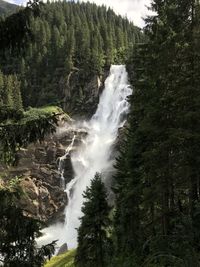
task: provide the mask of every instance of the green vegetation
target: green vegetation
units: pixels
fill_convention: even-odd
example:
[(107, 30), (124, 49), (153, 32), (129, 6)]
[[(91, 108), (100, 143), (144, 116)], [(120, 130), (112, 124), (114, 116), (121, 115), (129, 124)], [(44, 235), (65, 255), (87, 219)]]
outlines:
[(8, 184), (0, 185), (0, 211), (1, 215), (0, 220), (0, 247), (1, 263), (3, 263), (3, 266), (15, 267), (19, 266), (28, 267), (39, 267), (54, 253), (54, 249), (55, 241), (48, 245), (37, 248), (35, 239), (41, 235), (40, 232), (42, 226), (40, 222), (29, 217), (25, 215), (26, 211), (22, 210), (19, 206), (19, 200), (22, 194), (22, 190), (19, 186), (19, 179), (14, 179), (16, 180), (11, 180)]
[(31, 108), (24, 112), (19, 110), (7, 109), (4, 106), (0, 112), (1, 121), (0, 128), (0, 161), (7, 163), (11, 163), (16, 164), (16, 153), (20, 147), (26, 147), (29, 143), (34, 142), (38, 140), (42, 141), (46, 135), (55, 132), (56, 127), (59, 115), (63, 113), (62, 109), (58, 107), (54, 106), (48, 106), (39, 109)]
[(117, 173), (115, 178), (116, 212), (114, 223), (115, 229), (117, 258), (119, 266), (171, 266), (175, 267), (200, 265), (199, 256), (200, 238), (199, 226), (200, 220), (199, 214), (200, 210), (199, 180), (200, 166), (198, 151), (200, 147), (200, 128), (199, 124), (200, 106), (200, 54), (199, 50), (200, 40), (200, 1), (189, 0), (185, 1), (180, 0), (166, 1), (154, 0), (152, 6), (157, 15), (148, 19), (145, 31), (148, 41), (140, 45), (133, 51), (133, 55), (129, 60), (128, 67), (134, 93), (130, 100), (131, 106), (131, 112), (129, 118), (129, 127), (126, 140), (121, 148), (121, 154), (117, 162)]
[[(199, 156), (200, 146), (200, 30), (200, 3), (196, 0), (153, 0), (152, 8), (156, 15), (146, 20), (145, 39), (141, 31), (126, 19), (115, 15), (113, 10), (87, 3), (61, 2), (49, 3), (42, 5), (37, 1), (32, 4), (36, 7), (36, 12), (32, 12), (34, 8), (25, 9), (7, 18), (0, 21), (0, 56), (1, 60), (0, 85), (0, 159), (7, 163), (16, 163), (15, 154), (19, 148), (37, 140), (42, 140), (46, 134), (54, 131), (57, 121), (56, 114), (62, 112), (58, 107), (30, 108), (24, 112), (22, 102), (25, 108), (30, 105), (35, 107), (52, 103), (63, 105), (70, 101), (75, 103), (86, 94), (83, 90), (85, 84), (95, 75), (101, 75), (113, 63), (127, 63), (130, 79), (133, 89), (127, 134), (120, 149), (120, 154), (117, 160), (114, 189), (115, 197), (114, 218), (108, 219), (109, 208), (106, 201), (106, 193), (98, 174), (84, 194), (86, 200), (82, 209), (83, 215), (78, 233), (78, 245), (77, 252), (73, 251), (53, 258), (45, 266), (73, 266), (74, 262), (79, 267), (107, 266), (120, 267), (183, 267), (196, 267), (200, 265), (200, 160)], [(23, 217), (23, 213), (15, 205), (15, 193), (7, 191), (0, 191), (1, 206), (3, 217), (0, 232), (6, 252), (2, 250), (0, 254), (10, 261), (10, 249), (14, 249), (13, 256), (22, 255), (27, 262), (31, 262), (30, 254), (23, 254), (27, 240), (31, 241), (33, 255), (37, 255), (34, 244), (34, 236), (38, 234), (38, 228), (32, 229), (31, 234), (26, 232), (28, 228), (21, 229), (21, 225), (35, 225), (30, 219)], [(73, 73), (77, 73), (76, 92), (72, 95), (70, 89), (70, 78)], [(15, 225), (15, 219), (20, 229), (9, 229), (8, 221)], [(16, 23), (17, 29), (23, 29), (16, 35), (11, 26)], [(12, 247), (13, 242), (22, 245), (16, 253), (17, 247)], [(19, 232), (22, 240), (14, 239)], [(44, 263), (43, 256), (39, 263)]]
[(21, 94), (21, 85), (16, 75), (3, 75), (3, 74), (0, 70), (0, 108), (3, 109), (3, 106), (9, 107), (10, 109), (21, 110), (23, 109)]
[(55, 106), (44, 106), (46, 107), (36, 108), (29, 108), (28, 110), (24, 112), (24, 118), (22, 118), (21, 123), (22, 124), (26, 122), (27, 121), (34, 120), (42, 118), (45, 118), (54, 115), (59, 114), (63, 114), (63, 110), (59, 107)]
[[(141, 31), (125, 18), (116, 15), (112, 10), (89, 3), (76, 3), (73, 1), (64, 1), (62, 2), (50, 2), (36, 5), (38, 12), (31, 13), (32, 9), (23, 10), (16, 14), (17, 18), (10, 17), (0, 24), (2, 28), (2, 32), (7, 32), (14, 22), (15, 28), (18, 24), (14, 21), (19, 21), (19, 29), (15, 31), (20, 33), (20, 38), (16, 37), (14, 43), (15, 32), (9, 32), (0, 37), (0, 42), (3, 47), (0, 56), (0, 67), (5, 75), (12, 75), (16, 74), (21, 84), (21, 90), (24, 106), (42, 106), (50, 103), (67, 107), (74, 110), (78, 104), (80, 99), (90, 97), (84, 90), (85, 84), (89, 83), (91, 79), (95, 75), (102, 75), (106, 69), (108, 69), (111, 63), (122, 63), (126, 60), (135, 43), (140, 42), (143, 38)], [(75, 92), (71, 92), (69, 80), (73, 73), (76, 73), (75, 86)], [(25, 32), (21, 32), (20, 28), (25, 28)], [(11, 40), (7, 40), (8, 36), (12, 36)], [(22, 27), (22, 23), (27, 26)]]
[(109, 215), (110, 209), (107, 202), (107, 195), (106, 190), (104, 184), (101, 180), (101, 175), (97, 173), (91, 182), (91, 186), (87, 188), (83, 195), (85, 199), (83, 204), (82, 209), (83, 216), (80, 218), (81, 224), (78, 230), (78, 245), (75, 258), (75, 265), (78, 267), (91, 267), (95, 266), (100, 267), (107, 267), (111, 259), (112, 253), (112, 243), (110, 237), (109, 229), (110, 223)]
[(7, 1), (0, 0), (0, 16), (4, 15), (8, 15), (16, 11), (18, 7), (17, 5), (6, 2)]
[[(19, 56), (19, 52), (25, 49), (29, 40), (29, 43), (32, 37), (32, 33), (30, 27), (30, 16), (35, 17), (39, 15), (39, 0), (34, 0), (29, 2), (28, 3), (28, 7), (20, 9), (16, 12), (9, 16), (4, 17), (0, 17), (0, 46), (1, 64), (6, 66), (9, 70), (11, 66), (9, 60), (11, 53), (13, 60), (17, 63), (15, 58)], [(17, 73), (15, 68), (12, 73), (10, 72), (5, 74), (13, 74)]]
[(74, 264), (74, 259), (76, 251), (75, 250), (71, 250), (58, 256), (56, 256), (52, 257), (50, 261), (49, 261), (43, 266), (46, 267), (72, 267), (76, 266)]

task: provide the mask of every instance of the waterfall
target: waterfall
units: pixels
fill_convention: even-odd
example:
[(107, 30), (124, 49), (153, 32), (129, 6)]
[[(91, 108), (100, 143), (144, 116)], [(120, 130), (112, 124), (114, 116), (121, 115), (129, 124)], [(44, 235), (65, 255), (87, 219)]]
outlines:
[(105, 88), (100, 98), (99, 104), (96, 112), (91, 119), (86, 125), (88, 129), (88, 134), (83, 145), (79, 147), (77, 151), (71, 155), (72, 162), (75, 173), (75, 177), (70, 184), (67, 185), (68, 196), (69, 198), (69, 203), (66, 209), (66, 237), (67, 243), (70, 248), (76, 247), (77, 243), (77, 232), (76, 228), (78, 228), (80, 223), (79, 219), (81, 215), (81, 208), (83, 201), (83, 192), (90, 183), (96, 172), (105, 173), (112, 165), (111, 155), (112, 153), (112, 146), (116, 139), (117, 138), (118, 130), (125, 122), (125, 114), (127, 114), (129, 107), (127, 100), (127, 96), (132, 92), (128, 84), (128, 78), (125, 66), (121, 65), (119, 66), (113, 65), (110, 70), (110, 74), (105, 83)]
[(74, 178), (66, 187), (66, 193), (67, 191), (69, 201), (65, 211), (65, 224), (62, 226), (61, 224), (52, 226), (48, 228), (44, 231), (52, 237), (47, 239), (49, 241), (58, 239), (58, 245), (61, 245), (66, 242), (69, 248), (75, 248), (77, 245), (77, 229), (80, 224), (79, 218), (82, 216), (81, 207), (83, 202), (83, 198), (82, 194), (93, 178), (96, 172), (100, 172), (104, 178), (107, 172), (112, 168), (113, 164), (112, 153), (112, 149), (118, 135), (118, 129), (124, 125), (129, 108), (127, 98), (132, 92), (128, 83), (128, 75), (124, 65), (112, 65), (110, 69), (110, 73), (105, 82), (105, 87), (101, 95), (97, 110), (89, 122), (83, 122), (82, 125), (87, 131), (87, 135), (76, 151), (71, 153), (71, 158), (75, 174)]
[(61, 157), (59, 158), (59, 162), (58, 171), (60, 172), (61, 180), (61, 187), (65, 188), (65, 183), (64, 172), (63, 163), (64, 161), (71, 151), (73, 147), (76, 136), (75, 133), (74, 135), (71, 142), (67, 148), (66, 147), (65, 154)]

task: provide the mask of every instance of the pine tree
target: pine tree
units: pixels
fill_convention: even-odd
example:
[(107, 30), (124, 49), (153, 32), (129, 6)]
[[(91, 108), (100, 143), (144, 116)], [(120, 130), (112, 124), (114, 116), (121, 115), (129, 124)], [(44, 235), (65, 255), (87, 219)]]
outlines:
[(3, 104), (3, 98), (4, 84), (3, 74), (0, 69), (0, 106), (4, 105)]
[(106, 267), (108, 263), (107, 263), (110, 251), (111, 251), (111, 241), (108, 235), (110, 222), (109, 215), (110, 208), (109, 207), (106, 199), (107, 197), (105, 187), (101, 179), (101, 175), (97, 173), (91, 183), (91, 186), (87, 188), (84, 194), (85, 201), (82, 208), (83, 215), (80, 220), (81, 220), (81, 225), (78, 231), (78, 245), (77, 252), (75, 260), (76, 266), (85, 267), (91, 267), (95, 266), (100, 267)]
[[(0, 67), (4, 73), (15, 74), (16, 72), (22, 86), (22, 95), (24, 106), (35, 106), (49, 104), (49, 102), (61, 102), (63, 95), (61, 91), (61, 81), (66, 80), (70, 72), (76, 70), (78, 77), (76, 87), (78, 93), (81, 89), (85, 98), (88, 97), (84, 89), (86, 83), (89, 82), (94, 74), (101, 75), (103, 70), (109, 68), (110, 64), (117, 63), (124, 63), (128, 56), (125, 52), (131, 49), (137, 38), (138, 42), (142, 36), (140, 30), (127, 20), (116, 15), (112, 10), (89, 3), (84, 3), (64, 1), (55, 3), (53, 2), (39, 6), (40, 16), (35, 16), (31, 11), (28, 18), (27, 28), (28, 32), (25, 37), (21, 50), (16, 52), (15, 46), (4, 46), (4, 52), (0, 56)], [(15, 24), (14, 17), (8, 24), (2, 22), (1, 32), (4, 32), (3, 37), (6, 37), (8, 31), (10, 36)], [(78, 98), (74, 103), (80, 103)], [(20, 39), (16, 35), (14, 39)], [(26, 42), (26, 49), (23, 48)], [(5, 42), (1, 42), (2, 47)], [(77, 93), (73, 96), (77, 98)], [(72, 108), (75, 110), (76, 106)]]
[(41, 224), (40, 222), (36, 220), (25, 215), (25, 211), (21, 210), (18, 204), (23, 190), (19, 186), (19, 180), (15, 179), (10, 181), (9, 185), (4, 185), (4, 187), (0, 187), (0, 199), (1, 203), (0, 208), (1, 215), (0, 222), (0, 245), (1, 263), (3, 263), (3, 266), (15, 267), (19, 266), (30, 267), (39, 267), (44, 264), (46, 260), (50, 258), (50, 257), (54, 252), (55, 241), (40, 248), (37, 247), (35, 239), (40, 236)]
[[(154, 0), (152, 6), (157, 15), (147, 19), (146, 34), (148, 42), (138, 46), (128, 66), (133, 85), (134, 94), (131, 98), (131, 113), (129, 117), (129, 128), (125, 150), (119, 159), (117, 167), (118, 171), (116, 178), (116, 208), (115, 229), (117, 240), (117, 248), (123, 260), (120, 266), (125, 266), (125, 260), (132, 255), (136, 262), (136, 266), (156, 264), (164, 266), (199, 266), (198, 255), (199, 242), (194, 236), (200, 232), (197, 230), (199, 205), (199, 159), (196, 152), (200, 142), (199, 135), (200, 130), (197, 122), (199, 118), (199, 51), (195, 44), (198, 40), (197, 11), (197, 1), (184, 1), (174, 0), (169, 2)], [(130, 266), (134, 266), (132, 261), (127, 261)], [(193, 260), (189, 255), (193, 254)]]
[(13, 78), (13, 90), (12, 94), (13, 100), (13, 108), (16, 110), (22, 110), (23, 108), (22, 100), (21, 95), (21, 84), (18, 79), (16, 75), (14, 75)]
[(13, 94), (12, 96), (13, 88), (13, 80), (12, 75), (7, 75), (9, 76), (4, 76), (4, 93), (3, 98), (4, 104), (10, 108), (13, 108)]

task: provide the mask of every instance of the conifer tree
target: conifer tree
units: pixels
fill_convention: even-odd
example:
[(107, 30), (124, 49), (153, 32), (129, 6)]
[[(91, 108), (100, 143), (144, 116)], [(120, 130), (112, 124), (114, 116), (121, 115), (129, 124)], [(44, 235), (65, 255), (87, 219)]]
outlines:
[(11, 108), (13, 107), (13, 94), (12, 96), (13, 88), (13, 79), (11, 75), (7, 75), (9, 76), (4, 76), (4, 94), (3, 98), (4, 100), (4, 104)]
[(20, 87), (21, 89), (21, 84), (17, 78), (17, 77), (15, 74), (13, 77), (13, 90), (12, 94), (13, 100), (13, 108), (16, 110), (22, 110), (23, 108), (22, 100), (21, 96), (21, 92)]
[[(137, 28), (131, 22), (116, 15), (112, 10), (89, 3), (84, 3), (64, 1), (65, 2), (49, 2), (43, 5), (39, 5), (40, 16), (35, 17), (31, 11), (27, 19), (29, 32), (26, 36), (22, 48), (26, 42), (26, 48), (16, 56), (15, 46), (8, 48), (5, 44), (4, 53), (0, 54), (0, 67), (4, 73), (11, 74), (17, 74), (22, 86), (22, 96), (25, 107), (32, 106), (44, 105), (50, 102), (60, 102), (63, 98), (63, 91), (60, 85), (67, 77), (74, 67), (79, 77), (77, 84), (77, 92), (83, 90), (85, 99), (87, 96), (83, 89), (88, 81), (89, 82), (94, 74), (101, 75), (103, 70), (109, 68), (110, 64), (117, 63), (122, 64), (127, 58), (125, 51), (130, 51), (137, 38), (138, 42), (142, 37), (141, 31)], [(6, 31), (7, 28), (12, 28), (12, 22), (15, 26), (13, 17), (9, 24), (2, 22), (2, 32), (5, 31), (3, 37), (7, 36)], [(7, 63), (5, 65), (5, 53)]]
[(50, 258), (54, 251), (55, 242), (53, 242), (40, 248), (37, 247), (35, 239), (40, 236), (41, 224), (40, 222), (30, 217), (26, 216), (24, 211), (19, 207), (19, 200), (22, 194), (22, 190), (19, 186), (19, 180), (15, 179), (10, 181), (9, 185), (5, 185), (0, 187), (0, 199), (1, 203), (0, 208), (1, 215), (0, 222), (0, 259), (4, 266), (15, 267), (19, 266), (28, 267), (39, 267), (44, 264), (46, 260)]
[(0, 69), (0, 106), (4, 105), (3, 104), (3, 98), (4, 84), (3, 74)]
[[(156, 11), (156, 15), (147, 19), (146, 34), (148, 42), (144, 44), (139, 45), (128, 65), (130, 75), (134, 93), (130, 100), (132, 105), (129, 120), (129, 128), (127, 136), (127, 141), (118, 161), (115, 190), (116, 194), (116, 206), (115, 229), (117, 241), (118, 256), (123, 258), (120, 266), (126, 266), (126, 259), (128, 259), (128, 266), (134, 266), (131, 254), (136, 262), (136, 266), (156, 264), (160, 266), (199, 266), (198, 254), (199, 242), (194, 235), (200, 236), (197, 229), (199, 205), (199, 180), (198, 176), (199, 170), (199, 158), (196, 152), (200, 142), (198, 118), (200, 109), (199, 102), (199, 51), (195, 44), (199, 38), (197, 13), (199, 5), (198, 1), (166, 1), (154, 0), (152, 6), (153, 10)], [(193, 259), (189, 256), (193, 254)]]
[(107, 203), (107, 197), (105, 187), (101, 179), (101, 175), (97, 173), (91, 183), (91, 186), (87, 188), (84, 194), (85, 201), (82, 208), (83, 215), (80, 220), (81, 220), (81, 225), (78, 231), (78, 245), (77, 252), (75, 260), (76, 266), (81, 267), (91, 267), (95, 266), (100, 267), (104, 267), (108, 266), (108, 260), (109, 254), (111, 250), (111, 241), (108, 235), (110, 222), (109, 215), (110, 209)]

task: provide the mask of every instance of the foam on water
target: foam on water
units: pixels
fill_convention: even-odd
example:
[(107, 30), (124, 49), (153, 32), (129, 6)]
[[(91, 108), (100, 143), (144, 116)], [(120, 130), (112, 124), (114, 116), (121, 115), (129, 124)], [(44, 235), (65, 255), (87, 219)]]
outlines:
[(127, 98), (132, 92), (128, 83), (128, 76), (124, 65), (112, 65), (110, 71), (109, 75), (105, 82), (105, 87), (101, 96), (97, 110), (89, 122), (82, 122), (82, 126), (86, 128), (88, 133), (82, 143), (76, 151), (71, 154), (71, 158), (75, 174), (74, 178), (66, 187), (69, 201), (65, 211), (65, 221), (64, 225), (60, 224), (54, 225), (44, 230), (45, 235), (39, 240), (44, 244), (52, 240), (58, 240), (58, 246), (66, 242), (69, 248), (75, 248), (77, 245), (77, 229), (80, 224), (79, 218), (82, 216), (81, 207), (83, 202), (83, 198), (82, 194), (93, 178), (96, 172), (105, 173), (109, 171), (113, 164), (113, 160), (111, 158), (113, 145), (118, 135), (118, 129), (124, 125), (129, 108)]

